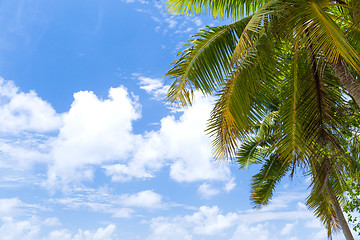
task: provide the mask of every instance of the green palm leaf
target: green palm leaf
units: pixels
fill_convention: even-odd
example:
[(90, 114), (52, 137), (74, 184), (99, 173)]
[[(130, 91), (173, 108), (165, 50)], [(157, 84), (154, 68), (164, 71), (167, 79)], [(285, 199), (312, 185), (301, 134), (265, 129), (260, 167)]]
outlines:
[(238, 39), (250, 18), (246, 18), (232, 24), (220, 27), (210, 27), (206, 30), (203, 30), (192, 37), (194, 38), (187, 43), (188, 48), (179, 53), (180, 57), (173, 63), (173, 67), (165, 74), (174, 80), (166, 98), (172, 103), (178, 100), (184, 105), (191, 102), (191, 98), (192, 92), (187, 90), (195, 88), (207, 94), (213, 93), (220, 85), (224, 83), (224, 77), (230, 72), (230, 62), (229, 60), (236, 46), (237, 40)]
[(220, 0), (167, 0), (168, 7), (169, 11), (175, 13), (188, 14), (207, 14), (212, 16), (216, 18), (221, 18), (223, 19), (230, 18), (235, 21), (253, 12), (255, 12), (263, 5), (269, 1), (269, 0)]

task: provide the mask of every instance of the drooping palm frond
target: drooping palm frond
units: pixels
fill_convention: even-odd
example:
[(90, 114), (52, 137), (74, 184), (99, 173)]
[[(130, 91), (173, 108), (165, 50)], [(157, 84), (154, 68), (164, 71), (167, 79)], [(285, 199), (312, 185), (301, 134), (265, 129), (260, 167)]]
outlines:
[(328, 185), (325, 189), (315, 183), (317, 181), (312, 181), (313, 186), (311, 190), (310, 194), (307, 199), (307, 204), (309, 208), (313, 210), (315, 216), (323, 223), (327, 230), (328, 235), (329, 239), (333, 231), (338, 231), (340, 227), (336, 214), (333, 207), (332, 200), (330, 195), (331, 191)]
[(305, 150), (302, 138), (303, 138), (302, 134), (303, 126), (301, 123), (301, 111), (300, 107), (301, 95), (302, 95), (304, 86), (302, 81), (304, 66), (301, 62), (302, 54), (302, 50), (298, 48), (298, 42), (296, 41), (293, 48), (294, 55), (289, 58), (284, 57), (283, 62), (290, 62), (289, 67), (286, 68), (285, 64), (283, 64), (285, 75), (285, 80), (282, 85), (281, 96), (281, 103), (279, 107), (280, 124), (275, 144), (279, 155), (288, 163), (292, 162), (292, 171), (291, 176), (293, 175), (296, 164), (304, 158), (302, 156)]
[(241, 169), (246, 169), (252, 164), (258, 164), (262, 162), (271, 152), (272, 147), (271, 147), (274, 143), (273, 135), (276, 130), (276, 124), (278, 116), (278, 111), (274, 111), (269, 113), (258, 126), (255, 127), (254, 136), (241, 143), (238, 151), (236, 157), (238, 163)]
[(253, 126), (263, 119), (266, 115), (266, 109), (272, 100), (269, 96), (275, 88), (273, 87), (276, 83), (277, 60), (269, 50), (276, 48), (270, 46), (274, 43), (264, 35), (259, 39), (257, 39), (256, 43), (251, 50), (242, 60), (241, 64), (232, 72), (223, 89), (220, 90), (219, 97), (211, 114), (207, 132), (214, 137), (213, 146), (216, 159), (224, 157), (230, 158), (235, 156), (238, 145), (238, 141), (246, 139)]
[(289, 170), (291, 166), (286, 162), (285, 162), (275, 154), (273, 154), (266, 160), (258, 174), (254, 175), (251, 181), (252, 188), (251, 197), (252, 200), (258, 208), (259, 207), (268, 204), (273, 195), (276, 186)]
[(259, 8), (252, 16), (250, 20), (247, 24), (239, 38), (237, 45), (232, 57), (232, 64), (238, 63), (247, 53), (251, 49), (253, 45), (253, 41), (251, 37), (251, 33), (259, 34), (264, 33), (267, 25), (269, 25), (270, 20), (276, 17), (276, 15), (283, 6), (282, 1), (276, 0), (271, 0)]
[(210, 15), (214, 17), (223, 19), (230, 18), (235, 21), (257, 11), (260, 7), (267, 3), (270, 0), (230, 0), (232, 1), (226, 0), (167, 0), (168, 7), (169, 11), (174, 13), (187, 14), (205, 14)]

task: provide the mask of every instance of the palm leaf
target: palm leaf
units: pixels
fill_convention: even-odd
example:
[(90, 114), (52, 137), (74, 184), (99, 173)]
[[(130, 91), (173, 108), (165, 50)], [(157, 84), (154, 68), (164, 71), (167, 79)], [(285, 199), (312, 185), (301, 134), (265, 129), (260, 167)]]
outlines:
[(351, 66), (358, 72), (360, 68), (359, 61), (360, 63), (360, 57), (354, 48), (353, 48), (340, 28), (324, 10), (328, 5), (321, 6), (315, 1), (306, 0), (308, 1), (291, 1), (290, 5), (294, 2), (300, 5), (296, 8), (292, 8), (287, 14), (284, 15), (288, 22), (297, 27), (296, 34), (303, 37), (302, 40), (303, 47), (312, 44), (314, 53), (324, 56), (330, 64), (336, 64), (340, 56)]
[(165, 74), (168, 76), (174, 80), (174, 81), (168, 92), (167, 99), (172, 103), (178, 100), (184, 105), (191, 102), (191, 97), (192, 93), (187, 90), (196, 88), (206, 94), (210, 94), (216, 90), (219, 86), (224, 83), (224, 79), (231, 69), (230, 68), (229, 59), (235, 48), (239, 36), (246, 25), (250, 18), (246, 18), (232, 24), (219, 27), (210, 27), (206, 30), (202, 30), (191, 39), (187, 45), (189, 47), (178, 54), (181, 56), (173, 62), (173, 67)]
[(278, 158), (277, 154), (273, 154), (267, 159), (258, 174), (254, 175), (251, 181), (252, 189), (251, 198), (258, 208), (259, 207), (268, 204), (274, 192), (276, 186), (285, 175), (288, 170), (289, 170), (290, 166), (287, 162), (281, 161), (284, 159)]
[(167, 0), (166, 2), (168, 5), (168, 10), (173, 13), (177, 13), (189, 15), (192, 14), (207, 14), (212, 16), (216, 18), (221, 18), (223, 19), (230, 18), (235, 21), (239, 20), (239, 19), (249, 15), (251, 13), (255, 12), (263, 5), (270, 0), (240, 0), (236, 1), (232, 0), (231, 1), (227, 0)]

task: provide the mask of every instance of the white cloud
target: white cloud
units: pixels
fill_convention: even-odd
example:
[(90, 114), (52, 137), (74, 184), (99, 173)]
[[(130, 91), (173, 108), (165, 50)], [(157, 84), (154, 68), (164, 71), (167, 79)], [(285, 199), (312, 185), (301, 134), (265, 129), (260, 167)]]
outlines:
[(201, 19), (197, 18), (193, 18), (193, 20), (192, 20), (195, 24), (197, 27), (203, 26), (204, 24)]
[(162, 204), (162, 196), (150, 190), (146, 190), (146, 191), (139, 192), (135, 194), (130, 195), (126, 194), (121, 196), (119, 200), (120, 205), (126, 206), (129, 207), (135, 207), (156, 208), (160, 208)]
[[(0, 230), (0, 239), (9, 240), (37, 240), (41, 239), (46, 240), (113, 240), (117, 239), (115, 235), (115, 225), (111, 224), (104, 228), (100, 228), (93, 230), (85, 230), (79, 229), (77, 233), (73, 234), (69, 230), (65, 229), (51, 231), (50, 233), (46, 234), (46, 228), (50, 226), (55, 226), (59, 225), (58, 220), (55, 218), (45, 219), (43, 222), (36, 217), (32, 217), (26, 220), (18, 221), (10, 217), (5, 217), (1, 219), (2, 223)], [(46, 235), (46, 237), (40, 237)]]
[(151, 240), (191, 240), (193, 239), (191, 234), (183, 227), (177, 223), (175, 222), (168, 222), (166, 218), (164, 218), (160, 217), (152, 220), (150, 225), (151, 229), (151, 233), (149, 237), (146, 239)]
[(273, 239), (269, 237), (270, 235), (267, 224), (258, 224), (255, 226), (249, 226), (245, 224), (241, 224), (239, 225), (238, 225), (235, 232), (230, 240), (254, 240), (252, 239), (261, 240), (268, 240)]
[(6, 217), (2, 218), (2, 223), (3, 223), (0, 228), (0, 239), (9, 240), (20, 240), (18, 239), (27, 240), (33, 240), (38, 239), (37, 237), (40, 231), (41, 226), (37, 223), (36, 219), (33, 218), (29, 220), (21, 221), (16, 221), (11, 217)]
[(64, 115), (63, 119), (64, 125), (61, 127), (59, 135), (53, 144), (53, 148), (51, 154), (54, 160), (53, 164), (50, 166), (48, 174), (50, 184), (55, 184), (60, 180), (65, 183), (75, 180), (92, 179), (93, 170), (91, 166), (95, 166), (107, 162), (126, 160), (142, 137), (132, 133), (132, 122), (140, 117), (140, 107), (134, 98), (130, 97), (126, 89), (122, 87), (117, 88), (111, 88), (109, 92), (109, 99), (102, 100), (96, 97), (94, 93), (85, 91), (79, 92), (74, 94), (74, 100), (69, 111)]
[(221, 192), (217, 189), (213, 188), (210, 184), (204, 183), (203, 184), (199, 186), (198, 191), (199, 194), (204, 198), (208, 199), (220, 193)]
[(167, 208), (170, 204), (165, 203), (162, 201), (163, 197), (159, 194), (151, 190), (146, 190), (130, 194), (114, 194), (113, 189), (103, 188), (98, 189), (88, 189), (84, 191), (73, 191), (71, 197), (57, 198), (49, 199), (50, 204), (60, 206), (61, 208), (70, 209), (81, 211), (89, 211), (108, 214), (114, 218), (130, 218), (134, 217), (137, 211), (149, 210), (150, 211)]
[(12, 81), (6, 81), (0, 77), (0, 133), (10, 133), (14, 134), (26, 131), (45, 132), (57, 130), (61, 124), (61, 120), (60, 115), (57, 114), (50, 104), (38, 97), (34, 90), (27, 93), (21, 92), (19, 90)]
[(206, 125), (212, 106), (212, 99), (197, 97), (192, 106), (183, 110), (179, 120), (170, 115), (160, 120), (160, 130), (149, 132), (143, 135), (143, 140), (134, 154), (132, 159), (126, 164), (105, 165), (106, 173), (115, 181), (122, 181), (131, 179), (133, 177), (153, 177), (153, 171), (159, 170), (165, 164), (170, 164), (170, 177), (179, 182), (189, 182), (205, 180), (229, 181), (231, 177), (230, 171), (227, 165), (223, 163), (214, 163), (212, 156), (210, 138), (205, 133)]
[(305, 210), (309, 208), (304, 204), (305, 203), (300, 202), (297, 203), (297, 208), (300, 209)]
[(168, 22), (168, 26), (170, 29), (175, 27), (178, 23), (173, 17), (167, 17), (169, 18), (165, 18), (164, 20), (167, 24)]
[(220, 210), (217, 206), (211, 207), (204, 206), (200, 207), (198, 212), (195, 213), (191, 216), (186, 217), (188, 221), (195, 223), (196, 225), (194, 228), (194, 233), (201, 235), (213, 235), (222, 233), (226, 229), (232, 226), (239, 217), (237, 213), (230, 213), (223, 215)]
[(206, 123), (210, 115), (210, 112), (212, 108), (212, 99), (207, 98), (196, 98), (193, 105), (185, 110), (178, 121), (172, 116), (165, 117), (161, 121), (161, 128), (159, 132), (160, 138), (163, 139), (165, 153), (163, 154), (167, 159), (171, 159), (172, 163), (170, 169), (170, 176), (177, 181), (182, 182), (187, 182), (203, 180), (219, 180), (226, 181), (230, 176), (230, 171), (227, 165), (219, 163), (217, 164), (213, 162), (210, 139), (205, 133)]
[(325, 230), (324, 228), (318, 231), (318, 232), (311, 235), (311, 239), (316, 240), (324, 240), (328, 239), (327, 234), (326, 228)]
[(165, 98), (165, 96), (169, 87), (168, 85), (164, 85), (161, 79), (155, 78), (151, 78), (142, 76), (138, 76), (139, 83), (140, 85), (140, 89), (142, 89), (146, 91), (149, 94), (153, 95), (155, 99), (160, 100), (164, 100)]
[(159, 217), (151, 219), (151, 233), (149, 239), (154, 240), (161, 239), (181, 239), (180, 236), (184, 237), (190, 240), (196, 235), (201, 236), (209, 236), (220, 235), (224, 233), (224, 231), (234, 225), (237, 218), (237, 213), (229, 213), (225, 215), (221, 214), (220, 209), (216, 206), (212, 207), (202, 206), (196, 212), (191, 215), (179, 216), (172, 218)]
[(44, 163), (50, 160), (49, 159), (48, 152), (50, 148), (49, 143), (49, 136), (35, 134), (33, 133), (18, 133), (15, 137), (11, 136), (7, 136), (0, 139), (0, 168), (7, 170), (2, 175), (8, 178), (13, 178), (13, 175), (8, 175), (18, 171), (22, 171), (30, 169), (35, 163)]
[(77, 234), (73, 235), (67, 230), (58, 230), (51, 232), (47, 238), (49, 240), (110, 240), (115, 239), (114, 236), (114, 232), (116, 228), (115, 225), (111, 224), (104, 228), (98, 228), (96, 231), (84, 230), (79, 229)]
[(14, 215), (15, 211), (17, 211), (19, 207), (20, 207), (24, 204), (17, 198), (2, 198), (4, 199), (0, 199), (0, 216), (10, 216)]
[[(101, 166), (113, 181), (126, 181), (135, 178), (148, 178), (153, 177), (157, 170), (165, 166), (170, 166), (170, 177), (179, 182), (188, 182), (208, 180), (231, 182), (231, 174), (227, 164), (217, 164), (213, 162), (210, 139), (204, 132), (212, 105), (212, 99), (197, 96), (193, 106), (175, 113), (179, 116), (169, 115), (161, 119), (159, 130), (146, 132), (142, 134), (134, 134), (132, 126), (133, 122), (141, 117), (141, 107), (137, 98), (133, 96), (123, 87), (111, 88), (107, 99), (100, 99), (91, 91), (82, 91), (74, 94), (74, 100), (69, 111), (60, 115), (56, 113), (50, 105), (36, 96), (35, 92), (27, 93), (21, 93), (12, 82), (1, 80), (0, 89), (0, 95), (6, 96), (0, 104), (0, 109), (27, 109), (28, 115), (20, 115), (19, 119), (27, 119), (17, 122), (14, 126), (24, 132), (12, 133), (7, 137), (0, 139), (0, 168), (6, 168), (20, 170), (30, 169), (35, 163), (48, 164), (47, 181), (42, 185), (52, 190), (62, 187), (65, 191), (71, 185), (75, 186), (85, 180), (92, 180), (95, 168)], [(153, 94), (163, 94), (166, 88), (159, 79), (153, 79), (139, 76), (143, 88)], [(42, 133), (51, 130), (58, 130), (57, 136), (52, 133)], [(6, 107), (11, 101), (18, 103), (10, 105), (15, 107)], [(27, 134), (24, 130), (35, 131)], [(4, 126), (11, 123), (1, 122)], [(17, 102), (13, 99), (23, 99)]]
[(228, 192), (232, 191), (236, 186), (235, 179), (236, 178), (232, 178), (228, 181), (230, 182), (227, 182), (224, 188), (225, 191)]
[[(302, 231), (300, 236), (296, 236), (298, 232), (296, 226), (315, 219), (312, 213), (306, 209), (300, 209), (295, 211), (287, 206), (294, 203), (298, 200), (294, 197), (297, 194), (285, 194), (274, 199), (274, 206), (268, 209), (260, 210), (251, 210), (231, 212), (224, 213), (219, 207), (215, 206), (211, 207), (207, 206), (203, 206), (197, 209), (193, 214), (173, 217), (160, 217), (151, 219), (151, 230), (150, 239), (171, 239), (172, 235), (165, 235), (169, 229), (176, 229), (189, 239), (207, 239), (206, 236), (218, 237), (222, 239), (239, 240), (250, 240), (254, 239), (271, 240), (293, 240), (304, 239), (311, 236), (312, 232), (306, 227)], [(317, 237), (324, 236), (319, 233)]]
[(60, 226), (61, 224), (58, 218), (54, 217), (50, 217), (52, 218), (47, 218), (43, 221), (43, 225), (46, 226)]
[(283, 235), (287, 235), (291, 233), (294, 228), (294, 227), (296, 223), (287, 223), (281, 231), (280, 234)]
[(1, 174), (3, 177), (12, 178), (14, 173), (27, 170), (31, 168), (36, 163), (42, 162), (43, 163), (49, 160), (48, 152), (49, 148), (48, 142), (52, 135), (62, 125), (61, 115), (56, 113), (49, 103), (43, 100), (33, 91), (26, 93), (19, 91), (12, 81), (6, 81), (0, 77), (0, 162)]
[(115, 209), (113, 214), (112, 217), (117, 218), (130, 218), (131, 216), (134, 212), (134, 210), (129, 208), (122, 208), (118, 209)]

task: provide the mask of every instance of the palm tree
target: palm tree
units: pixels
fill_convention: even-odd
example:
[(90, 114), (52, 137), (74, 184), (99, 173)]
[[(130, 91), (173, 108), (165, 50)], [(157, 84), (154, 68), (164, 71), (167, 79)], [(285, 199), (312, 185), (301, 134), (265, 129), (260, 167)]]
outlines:
[[(277, 108), (280, 123), (275, 135), (275, 140), (270, 148), (275, 152), (269, 159), (271, 166), (280, 166), (279, 179), (287, 172), (303, 165), (312, 177), (312, 190), (308, 199), (308, 205), (328, 228), (329, 237), (332, 230), (338, 230), (340, 225), (347, 239), (353, 239), (341, 211), (339, 203), (343, 201), (343, 195), (345, 187), (343, 171), (349, 173), (357, 166), (349, 156), (343, 146), (344, 138), (340, 130), (343, 122), (342, 113), (347, 101), (344, 96), (348, 94), (360, 105), (360, 85), (357, 80), (360, 60), (358, 53), (359, 18), (358, 1), (292, 0), (288, 1), (280, 0), (257, 1), (245, 0), (234, 1), (218, 0), (168, 0), (170, 11), (188, 14), (209, 14), (219, 18), (231, 18), (235, 21), (228, 25), (202, 30), (189, 41), (188, 48), (181, 52), (172, 69), (166, 74), (175, 80), (168, 93), (168, 100), (173, 103), (177, 101), (184, 105), (191, 104), (193, 90), (199, 90), (206, 95), (216, 94), (218, 98), (211, 115), (208, 132), (215, 137), (214, 144), (216, 158), (234, 158), (238, 153), (240, 141), (248, 141), (254, 128), (266, 117), (270, 110)], [(265, 184), (261, 191), (268, 192), (267, 199), (271, 197), (274, 186)], [(255, 204), (266, 204), (268, 200), (256, 202), (254, 197)], [(330, 157), (334, 153), (337, 158)]]

